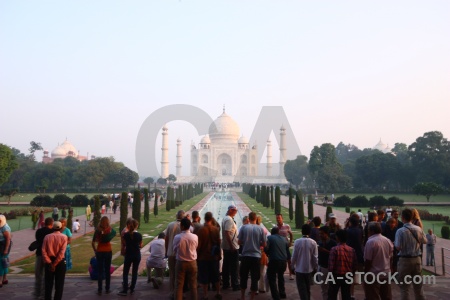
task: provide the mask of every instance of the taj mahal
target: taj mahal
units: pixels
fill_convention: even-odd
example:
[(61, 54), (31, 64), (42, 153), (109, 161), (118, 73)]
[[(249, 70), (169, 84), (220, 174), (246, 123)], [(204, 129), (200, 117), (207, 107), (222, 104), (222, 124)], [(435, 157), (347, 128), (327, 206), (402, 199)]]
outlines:
[[(177, 182), (217, 182), (221, 183), (242, 182), (281, 184), (287, 183), (284, 173), (284, 167), (286, 160), (286, 131), (282, 124), (280, 124), (280, 160), (278, 164), (279, 170), (273, 171), (274, 165), (272, 161), (272, 144), (270, 140), (267, 141), (265, 175), (258, 175), (258, 149), (256, 143), (251, 144), (248, 138), (241, 134), (238, 124), (226, 113), (224, 108), (222, 114), (209, 126), (209, 134), (202, 137), (199, 144), (190, 144), (190, 176), (182, 176), (182, 150), (181, 152), (182, 143), (180, 139), (177, 140), (176, 171)], [(166, 179), (169, 175), (169, 145), (168, 138), (169, 130), (166, 124), (162, 129), (162, 142), (161, 177)]]

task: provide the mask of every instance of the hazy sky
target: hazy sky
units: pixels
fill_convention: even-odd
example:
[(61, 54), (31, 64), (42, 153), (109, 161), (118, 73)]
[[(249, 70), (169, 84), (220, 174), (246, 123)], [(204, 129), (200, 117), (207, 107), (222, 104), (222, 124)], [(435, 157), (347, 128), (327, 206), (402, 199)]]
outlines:
[[(354, 144), (361, 148), (373, 147), (380, 139), (392, 146), (397, 142), (410, 143), (427, 131), (438, 130), (450, 139), (450, 1), (170, 1), (29, 1), (1, 0), (0, 7), (0, 142), (27, 152), (31, 140), (37, 141), (50, 151), (67, 138), (83, 155), (112, 156), (136, 171), (135, 151), (136, 139), (141, 125), (152, 112), (168, 104), (189, 104), (200, 107), (214, 119), (221, 114), (223, 103), (246, 137), (250, 137), (262, 106), (283, 106), (302, 153), (308, 156), (314, 146), (329, 142), (336, 145), (341, 141)], [(170, 172), (175, 173), (175, 142), (178, 137), (182, 139), (184, 152), (184, 176), (189, 172), (188, 150), (191, 140), (198, 144), (200, 138), (191, 124), (180, 121), (168, 123), (171, 144), (170, 157)], [(154, 148), (161, 148), (161, 140), (157, 139)], [(278, 144), (274, 143), (274, 162), (276, 157)], [(156, 160), (161, 161), (158, 150)]]

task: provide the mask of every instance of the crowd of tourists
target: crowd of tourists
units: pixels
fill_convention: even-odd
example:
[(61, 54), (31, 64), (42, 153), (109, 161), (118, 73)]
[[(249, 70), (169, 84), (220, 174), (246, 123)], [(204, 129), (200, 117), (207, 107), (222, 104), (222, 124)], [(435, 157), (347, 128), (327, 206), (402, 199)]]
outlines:
[[(337, 299), (340, 290), (342, 299), (354, 299), (354, 288), (358, 283), (363, 285), (366, 299), (392, 299), (391, 287), (393, 283), (390, 274), (398, 273), (395, 278), (399, 284), (402, 299), (409, 299), (411, 287), (416, 299), (424, 299), (422, 281), (412, 283), (407, 277), (421, 276), (423, 245), (427, 246), (427, 265), (434, 265), (434, 248), (436, 237), (431, 230), (425, 235), (418, 211), (404, 208), (401, 213), (394, 209), (370, 211), (364, 216), (360, 210), (349, 217), (343, 225), (339, 224), (334, 214), (329, 214), (329, 219), (323, 226), (320, 217), (316, 217), (301, 227), (302, 237), (294, 240), (290, 226), (284, 223), (282, 214), (276, 214), (276, 225), (268, 231), (262, 223), (262, 218), (252, 211), (244, 217), (240, 229), (236, 224), (237, 206), (230, 205), (220, 225), (211, 212), (206, 212), (202, 224), (198, 211), (194, 211), (191, 216), (182, 210), (178, 211), (175, 220), (148, 245), (150, 254), (146, 262), (148, 283), (158, 290), (162, 284), (168, 266), (169, 284), (172, 299), (180, 300), (186, 298), (185, 293), (189, 292), (189, 298), (206, 300), (211, 289), (215, 299), (222, 299), (222, 290), (240, 291), (240, 300), (253, 299), (260, 293), (270, 292), (274, 300), (287, 298), (285, 286), (285, 276), (295, 281), (300, 299), (311, 299), (311, 285), (320, 284), (322, 299)], [(35, 246), (36, 251), (34, 295), (36, 299), (62, 299), (65, 273), (72, 268), (70, 247), (72, 235), (65, 217), (60, 218), (55, 210), (53, 216), (45, 219), (43, 224), (35, 233)], [(90, 269), (91, 278), (98, 280), (97, 294), (111, 293), (112, 251), (111, 240), (117, 235), (106, 216), (102, 216), (92, 239), (93, 256)], [(118, 295), (123, 296), (134, 293), (138, 277), (138, 269), (141, 259), (142, 236), (137, 230), (139, 222), (129, 217), (121, 234), (121, 253), (124, 257), (122, 286)], [(0, 286), (7, 284), (8, 256), (11, 246), (11, 231), (4, 216), (0, 214)], [(365, 275), (371, 273), (376, 279), (368, 283)], [(131, 268), (131, 283), (128, 277)], [(251, 287), (247, 293), (249, 279)], [(364, 276), (356, 276), (358, 271)], [(289, 249), (293, 245), (292, 255)]]

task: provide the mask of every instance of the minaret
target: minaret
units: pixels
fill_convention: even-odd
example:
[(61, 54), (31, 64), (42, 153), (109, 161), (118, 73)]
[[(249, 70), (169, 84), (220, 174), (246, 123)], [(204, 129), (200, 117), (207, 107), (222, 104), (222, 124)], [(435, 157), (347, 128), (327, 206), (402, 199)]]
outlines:
[(178, 138), (177, 141), (177, 148), (176, 165), (176, 177), (180, 177), (181, 176), (182, 162), (182, 148), (181, 139)]
[(166, 179), (169, 175), (169, 159), (168, 150), (169, 152), (168, 143), (168, 129), (166, 125), (164, 125), (162, 129), (162, 146), (161, 150), (162, 150), (161, 170), (161, 177)]
[(279, 177), (281, 178), (285, 178), (284, 169), (284, 165), (285, 167), (287, 153), (285, 152), (287, 151), (286, 146), (286, 131), (283, 125), (282, 125), (280, 129), (280, 168)]
[(269, 139), (267, 142), (267, 176), (270, 177), (272, 176), (272, 147), (271, 142)]

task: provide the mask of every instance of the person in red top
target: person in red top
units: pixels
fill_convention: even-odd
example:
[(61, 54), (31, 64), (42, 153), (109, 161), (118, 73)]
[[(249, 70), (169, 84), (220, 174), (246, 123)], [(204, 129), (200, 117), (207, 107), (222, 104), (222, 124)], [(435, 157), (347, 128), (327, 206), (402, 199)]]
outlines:
[(102, 217), (98, 226), (93, 236), (92, 245), (96, 258), (97, 262), (98, 272), (98, 294), (101, 295), (102, 293), (102, 288), (103, 276), (105, 279), (105, 290), (108, 295), (110, 292), (110, 270), (112, 258), (112, 247), (110, 241), (116, 234), (115, 230), (111, 228), (108, 217)]
[(357, 267), (357, 257), (354, 249), (346, 244), (347, 238), (347, 231), (340, 229), (335, 234), (338, 245), (331, 249), (329, 258), (328, 271), (333, 274), (333, 280), (329, 286), (328, 293), (328, 299), (333, 300), (337, 299), (338, 290), (341, 288), (342, 300), (350, 300), (351, 298), (350, 287), (351, 289), (351, 283), (346, 283), (347, 279), (346, 274), (355, 272)]
[(45, 300), (52, 300), (52, 296), (53, 284), (55, 287), (54, 299), (58, 300), (62, 299), (66, 269), (66, 262), (64, 258), (68, 239), (67, 236), (61, 233), (62, 223), (58, 221), (53, 223), (53, 228), (54, 232), (45, 236), (42, 248), (42, 257), (45, 264)]

